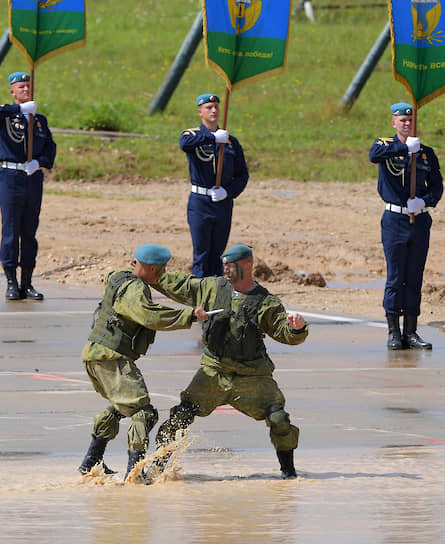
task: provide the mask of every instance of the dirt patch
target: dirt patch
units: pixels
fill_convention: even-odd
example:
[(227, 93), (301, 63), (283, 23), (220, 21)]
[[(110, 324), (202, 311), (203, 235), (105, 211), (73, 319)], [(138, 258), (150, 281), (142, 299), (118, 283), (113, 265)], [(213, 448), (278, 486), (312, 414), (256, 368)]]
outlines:
[[(380, 238), (380, 219), (383, 207), (374, 180), (358, 184), (306, 182), (264, 181), (251, 181), (245, 191), (235, 202), (230, 244), (245, 243), (253, 246), (256, 260), (255, 272), (258, 279), (273, 292), (281, 296), (287, 306), (304, 310), (323, 310), (383, 319), (382, 301), (385, 264)], [(131, 253), (139, 244), (151, 242), (165, 244), (174, 256), (168, 267), (172, 270), (191, 271), (192, 248), (186, 217), (186, 208), (189, 189), (188, 181), (113, 178), (85, 183), (47, 181), (38, 235), (39, 251), (36, 272), (42, 279), (75, 284), (100, 284), (107, 270), (127, 266), (129, 258), (122, 246)], [(444, 320), (445, 287), (445, 221), (440, 202), (438, 208), (432, 211), (433, 221), (430, 250), (424, 281), (421, 323)], [(341, 279), (342, 287), (330, 287)]]

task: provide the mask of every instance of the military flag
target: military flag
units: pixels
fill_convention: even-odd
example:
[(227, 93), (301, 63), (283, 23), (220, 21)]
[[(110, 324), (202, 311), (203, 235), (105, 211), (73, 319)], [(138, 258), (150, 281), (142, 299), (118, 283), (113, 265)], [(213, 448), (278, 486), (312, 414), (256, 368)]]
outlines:
[[(401, 82), (411, 94), (414, 108), (412, 136), (416, 136), (417, 109), (445, 92), (445, 18), (442, 13), (441, 0), (388, 0), (391, 30), (393, 71), (395, 79)], [(415, 181), (416, 157), (413, 153), (411, 173), (411, 198), (415, 197)], [(410, 221), (414, 220), (413, 214)]]
[(419, 108), (445, 91), (445, 18), (442, 14), (441, 0), (388, 0), (389, 4), (393, 55), (393, 70), (395, 78), (406, 86)]
[[(86, 27), (85, 0), (8, 0), (9, 10), (9, 33), (10, 41), (20, 49), (30, 63), (30, 99), (34, 99), (34, 67), (51, 57), (70, 49), (84, 45), (86, 41)], [(33, 116), (30, 116), (28, 139), (28, 160), (32, 160), (33, 134)]]
[(9, 6), (10, 39), (24, 54), (33, 67), (54, 55), (59, 54), (69, 49), (82, 46), (86, 41), (86, 27), (85, 0), (8, 0)]
[[(291, 0), (203, 0), (203, 26), (206, 60), (226, 80), (226, 88), (222, 129), (226, 128), (229, 98), (232, 90), (249, 82), (280, 73), (285, 68), (291, 9)], [(220, 186), (224, 148), (224, 144), (220, 144), (216, 180), (216, 187)]]
[(206, 59), (225, 79), (229, 90), (247, 83), (253, 80), (269, 76), (281, 72), (285, 66), (291, 7), (291, 0), (203, 0), (203, 22)]

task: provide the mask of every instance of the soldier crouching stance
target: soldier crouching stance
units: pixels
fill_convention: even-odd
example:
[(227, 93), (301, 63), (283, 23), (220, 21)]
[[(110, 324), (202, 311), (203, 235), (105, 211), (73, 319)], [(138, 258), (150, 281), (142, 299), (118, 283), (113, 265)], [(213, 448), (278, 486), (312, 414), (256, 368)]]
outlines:
[[(155, 442), (160, 449), (175, 440), (176, 431), (189, 427), (196, 416), (204, 417), (210, 415), (217, 406), (228, 404), (256, 420), (265, 420), (270, 430), (271, 441), (276, 450), (283, 478), (296, 478), (293, 455), (298, 443), (299, 429), (290, 422), (289, 415), (285, 410), (285, 398), (272, 376), (274, 366), (266, 351), (263, 339), (266, 334), (279, 342), (295, 345), (302, 343), (308, 335), (308, 326), (300, 315), (295, 312), (288, 315), (280, 300), (254, 281), (252, 275), (253, 261), (252, 250), (243, 244), (230, 249), (222, 256), (224, 267), (224, 277), (210, 277), (199, 279), (187, 274), (173, 273), (164, 273), (155, 288), (178, 302), (200, 306), (207, 311), (223, 308), (223, 312), (211, 316), (203, 324), (204, 352), (201, 359), (201, 366), (186, 389), (181, 394), (181, 403), (170, 410), (170, 418), (160, 426)], [(169, 457), (168, 452), (157, 461), (158, 468), (164, 469)]]
[(102, 462), (107, 443), (118, 435), (120, 419), (127, 417), (131, 418), (127, 435), (128, 445), (128, 464), (125, 479), (138, 461), (144, 457), (149, 445), (149, 433), (158, 420), (158, 412), (152, 405), (144, 379), (134, 360), (145, 354), (155, 338), (155, 330), (173, 330), (189, 328), (199, 312), (191, 309), (176, 310), (153, 303), (148, 283), (155, 281), (165, 270), (165, 265), (171, 256), (169, 249), (153, 244), (146, 244), (136, 249), (134, 269), (110, 272), (105, 279), (105, 288), (102, 300), (96, 311), (92, 330), (82, 353), (85, 368), (96, 391), (112, 404), (96, 415), (93, 427), (92, 441), (79, 469), (82, 474), (89, 473), (96, 464), (102, 463), (104, 472), (110, 474), (115, 473)]

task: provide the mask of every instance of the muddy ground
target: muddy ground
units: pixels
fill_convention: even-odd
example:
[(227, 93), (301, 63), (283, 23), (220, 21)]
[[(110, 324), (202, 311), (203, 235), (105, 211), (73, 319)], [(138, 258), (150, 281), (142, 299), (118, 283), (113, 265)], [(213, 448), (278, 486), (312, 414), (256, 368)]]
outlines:
[[(303, 310), (320, 310), (350, 314), (377, 319), (385, 319), (381, 304), (385, 274), (385, 264), (380, 238), (380, 220), (383, 204), (377, 193), (375, 179), (358, 184), (281, 181), (272, 180), (262, 181), (251, 180), (244, 192), (236, 201), (229, 244), (244, 243), (253, 246), (257, 264), (256, 273), (259, 280), (274, 293), (280, 295), (286, 306)], [(121, 245), (132, 251), (142, 243), (158, 243), (168, 246), (174, 256), (168, 269), (187, 271), (191, 269), (192, 246), (186, 218), (186, 205), (190, 187), (188, 181), (133, 179), (116, 178), (91, 182), (54, 182), (48, 175), (38, 235), (39, 251), (36, 273), (39, 287), (44, 290), (44, 279), (69, 284), (100, 284), (107, 270), (127, 266), (129, 259)], [(441, 201), (432, 213), (433, 221), (430, 250), (424, 278), (421, 324), (444, 321), (445, 283), (445, 212)]]

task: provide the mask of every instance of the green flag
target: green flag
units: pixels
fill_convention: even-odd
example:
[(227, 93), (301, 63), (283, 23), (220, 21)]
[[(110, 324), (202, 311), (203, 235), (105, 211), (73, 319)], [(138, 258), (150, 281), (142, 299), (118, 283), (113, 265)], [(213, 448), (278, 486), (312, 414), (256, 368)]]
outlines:
[(230, 90), (254, 80), (266, 77), (282, 71), (285, 66), (289, 28), (291, 4), (291, 0), (203, 0), (204, 40), (207, 60), (224, 78)]
[(10, 41), (19, 47), (33, 67), (51, 57), (73, 48), (83, 46), (86, 41), (86, 31), (85, 0), (9, 0)]
[(406, 86), (412, 96), (414, 103), (419, 107), (434, 99), (445, 91), (445, 18), (442, 13), (441, 0), (388, 0), (390, 18), (393, 53), (393, 70), (395, 78)]

